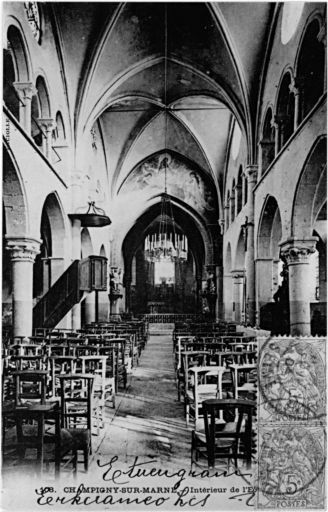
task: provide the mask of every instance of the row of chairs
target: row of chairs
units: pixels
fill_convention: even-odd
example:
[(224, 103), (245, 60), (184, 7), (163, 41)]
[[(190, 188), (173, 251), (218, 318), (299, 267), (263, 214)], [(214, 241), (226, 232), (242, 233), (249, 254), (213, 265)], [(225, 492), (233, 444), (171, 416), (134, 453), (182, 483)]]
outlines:
[[(183, 399), (187, 426), (192, 420), (194, 426), (191, 443), (191, 463), (199, 463), (199, 458), (205, 456), (209, 467), (214, 467), (217, 459), (227, 459), (228, 466), (232, 459), (237, 467), (237, 458), (245, 459), (247, 467), (251, 462), (254, 445), (252, 431), (252, 419), (254, 414), (256, 401), (257, 368), (256, 361), (256, 341), (254, 337), (243, 336), (243, 333), (233, 334), (196, 336), (189, 331), (188, 335), (176, 336), (174, 341), (175, 352), (176, 374), (179, 401)], [(207, 331), (204, 325), (203, 332)]]
[[(92, 434), (99, 435), (104, 423), (104, 407), (110, 404), (115, 408), (115, 395), (120, 385), (126, 389), (128, 362), (133, 365), (134, 361), (132, 349), (137, 347), (137, 360), (139, 356), (139, 347), (145, 343), (144, 333), (146, 329), (135, 329), (131, 325), (128, 333), (126, 328), (113, 332), (111, 326), (92, 326), (92, 329), (75, 332), (68, 330), (38, 331), (30, 338), (16, 339), (3, 348), (3, 380), (2, 385), (4, 405), (2, 434), (4, 443), (6, 435), (12, 427), (16, 427), (16, 447), (20, 463), (25, 457), (25, 451), (33, 446), (37, 451), (37, 466), (42, 472), (45, 447), (54, 445), (54, 454), (55, 470), (57, 474), (65, 461), (64, 467), (69, 462), (73, 462), (73, 471), (77, 471), (78, 454), (82, 451), (85, 469), (87, 470), (89, 457), (92, 449)], [(32, 435), (25, 433), (32, 429)], [(139, 344), (141, 336), (143, 344)]]

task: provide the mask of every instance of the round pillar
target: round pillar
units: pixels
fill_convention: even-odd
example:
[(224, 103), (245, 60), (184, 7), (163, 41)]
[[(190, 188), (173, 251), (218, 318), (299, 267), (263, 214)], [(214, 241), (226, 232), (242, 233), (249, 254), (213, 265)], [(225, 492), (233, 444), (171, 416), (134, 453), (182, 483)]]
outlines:
[(288, 268), (289, 290), (290, 326), (290, 334), (298, 336), (311, 336), (310, 313), (311, 282), (309, 274), (310, 269), (309, 264), (309, 257), (315, 250), (317, 237), (312, 237), (307, 239), (301, 239), (291, 238), (281, 244), (281, 256), (286, 260)]
[(254, 195), (253, 191), (257, 181), (258, 165), (248, 165), (245, 171), (247, 176), (248, 192), (248, 201), (247, 210), (248, 214), (247, 221), (245, 225), (245, 258), (246, 274), (247, 278), (246, 283), (246, 316), (245, 320), (248, 325), (254, 326), (256, 321), (255, 316), (256, 305), (255, 296), (255, 272), (254, 249), (255, 245), (254, 236)]
[(231, 273), (233, 280), (233, 301), (234, 321), (240, 324), (243, 320), (243, 302), (244, 296), (243, 298), (244, 277), (245, 273), (244, 270), (233, 270)]
[(7, 238), (7, 248), (10, 252), (12, 267), (12, 297), (13, 319), (13, 336), (31, 336), (33, 327), (33, 264), (36, 256), (39, 252), (40, 240), (25, 238)]

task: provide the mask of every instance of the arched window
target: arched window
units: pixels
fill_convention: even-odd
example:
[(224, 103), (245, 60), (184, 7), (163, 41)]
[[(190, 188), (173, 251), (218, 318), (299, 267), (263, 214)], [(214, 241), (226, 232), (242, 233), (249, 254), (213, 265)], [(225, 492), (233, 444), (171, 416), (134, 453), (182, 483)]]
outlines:
[(58, 111), (56, 115), (56, 126), (54, 130), (53, 131), (53, 139), (56, 145), (60, 145), (60, 144), (64, 143), (66, 138), (65, 129), (62, 116), (60, 112)]
[(237, 211), (237, 215), (238, 215), (242, 208), (242, 196), (243, 192), (242, 187), (243, 186), (242, 179), (242, 174), (243, 174), (242, 170), (242, 166), (240, 166), (239, 169), (237, 182), (236, 191), (236, 199)]
[(295, 98), (293, 92), (289, 89), (291, 89), (291, 77), (289, 73), (286, 73), (281, 83), (278, 96), (277, 109), (277, 118), (279, 134), (279, 140), (278, 142), (279, 150), (283, 147), (293, 133), (294, 129)]
[(248, 199), (248, 181), (246, 176), (244, 176), (244, 206), (247, 203)]
[(226, 207), (226, 220), (225, 225), (226, 223), (226, 229), (228, 229), (230, 224), (230, 192), (229, 190), (227, 194)]
[(236, 188), (235, 184), (235, 180), (233, 180), (232, 185), (232, 191), (230, 201), (231, 220), (231, 223), (234, 222), (235, 218), (235, 198), (236, 192), (235, 188)]
[(49, 119), (51, 117), (50, 110), (50, 105), (49, 96), (44, 78), (40, 76), (39, 76), (36, 81), (36, 86), (40, 107), (40, 117)]
[(5, 103), (7, 107), (15, 117), (19, 121), (19, 100), (18, 95), (13, 85), (16, 80), (15, 75), (15, 71), (13, 57), (10, 51), (4, 49), (3, 62), (3, 98)]
[(272, 118), (272, 110), (273, 109), (269, 108), (266, 114), (265, 121), (264, 121), (262, 137), (260, 145), (261, 145), (261, 174), (265, 174), (264, 173), (274, 159), (275, 155), (275, 129), (272, 123), (273, 119)]
[(36, 86), (37, 94), (32, 97), (31, 114), (31, 133), (32, 137), (37, 145), (42, 148), (43, 146), (43, 141), (45, 137), (45, 134), (42, 130), (40, 119), (50, 119), (50, 106), (49, 97), (45, 81), (43, 77), (39, 76), (36, 81)]
[(319, 41), (320, 25), (318, 20), (313, 20), (309, 25), (304, 35), (299, 54), (297, 68), (297, 77), (301, 91), (300, 121), (305, 117), (314, 106), (323, 93), (324, 89), (325, 57), (325, 51), (323, 43)]
[(15, 117), (19, 120), (19, 105), (20, 103), (19, 94), (14, 85), (15, 82), (27, 83), (29, 80), (29, 73), (26, 53), (22, 37), (18, 29), (14, 26), (9, 26), (7, 34), (7, 49), (4, 49), (3, 56), (3, 96), (5, 104)]

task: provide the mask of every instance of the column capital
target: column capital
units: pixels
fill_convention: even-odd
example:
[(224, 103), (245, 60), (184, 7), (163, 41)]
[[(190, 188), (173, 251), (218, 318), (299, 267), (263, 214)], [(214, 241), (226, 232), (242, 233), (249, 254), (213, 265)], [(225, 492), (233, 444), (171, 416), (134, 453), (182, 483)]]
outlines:
[(219, 220), (218, 218), (218, 222), (220, 229), (220, 234), (222, 235), (224, 234), (225, 222), (224, 218), (220, 218)]
[(256, 164), (250, 164), (248, 165), (247, 165), (244, 171), (249, 183), (256, 183), (257, 179), (258, 171), (258, 165)]
[(37, 120), (40, 125), (44, 128), (46, 132), (50, 132), (56, 127), (56, 123), (54, 119), (50, 118), (38, 118)]
[(11, 261), (25, 261), (33, 263), (37, 254), (40, 252), (40, 248), (41, 240), (34, 239), (30, 238), (20, 237), (6, 237), (7, 242), (6, 249), (10, 251), (11, 255)]
[(245, 270), (243, 269), (233, 269), (235, 270), (231, 270), (231, 274), (233, 278), (237, 280), (240, 279), (244, 278), (245, 272)]
[(279, 114), (275, 114), (274, 117), (273, 122), (274, 126), (281, 126), (285, 124), (288, 118), (288, 116), (287, 115)]
[(13, 85), (15, 89), (19, 95), (22, 99), (27, 99), (31, 100), (33, 96), (37, 94), (37, 90), (33, 83), (31, 82), (13, 82)]
[(292, 265), (303, 264), (308, 263), (310, 255), (315, 252), (316, 244), (318, 240), (318, 237), (310, 237), (306, 239), (302, 239), (293, 237), (279, 244), (281, 248), (281, 257), (286, 259), (288, 265)]
[(290, 92), (294, 93), (295, 96), (300, 94), (302, 92), (304, 85), (304, 77), (299, 76), (297, 77), (293, 77), (290, 86), (289, 84), (289, 88)]

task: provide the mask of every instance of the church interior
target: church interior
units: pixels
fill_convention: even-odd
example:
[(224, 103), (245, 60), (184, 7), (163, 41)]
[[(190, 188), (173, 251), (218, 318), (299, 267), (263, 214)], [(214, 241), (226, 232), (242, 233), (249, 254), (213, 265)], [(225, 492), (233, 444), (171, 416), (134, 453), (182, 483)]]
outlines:
[[(316, 2), (256, 3), (206, 2), (8, 2), (2, 3), (3, 67), (2, 361), (3, 426), (2, 430), (3, 474), (6, 479), (31, 467), (36, 475), (90, 475), (97, 470), (97, 459), (154, 457), (169, 470), (197, 464), (250, 468), (256, 456), (252, 433), (256, 406), (257, 340), (261, 335), (313, 339), (326, 336), (327, 277), (326, 168), (326, 3)], [(216, 423), (215, 414), (223, 425), (213, 447), (208, 438)]]

